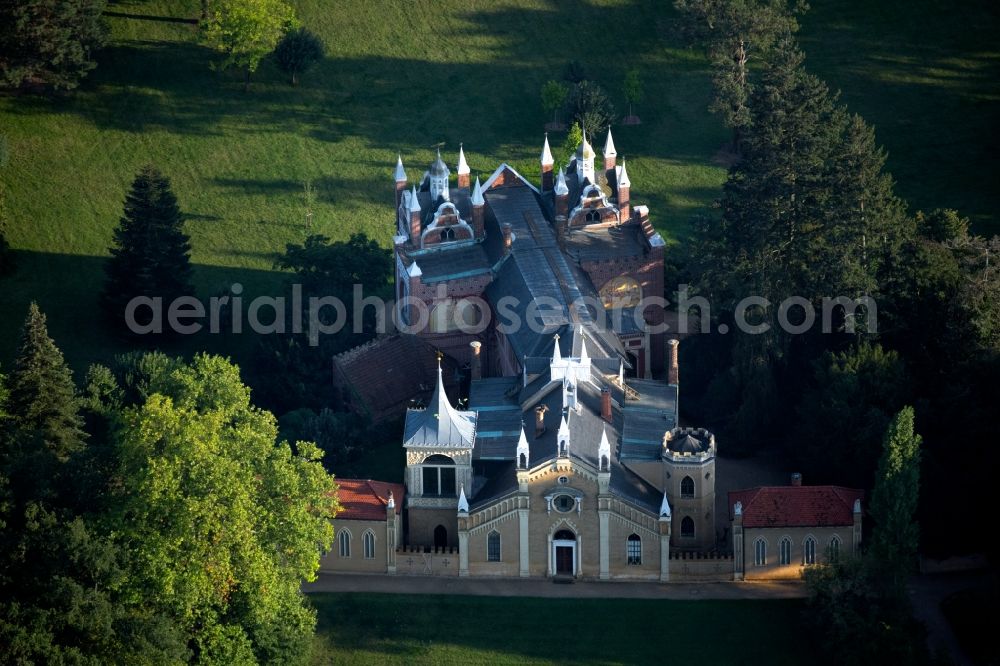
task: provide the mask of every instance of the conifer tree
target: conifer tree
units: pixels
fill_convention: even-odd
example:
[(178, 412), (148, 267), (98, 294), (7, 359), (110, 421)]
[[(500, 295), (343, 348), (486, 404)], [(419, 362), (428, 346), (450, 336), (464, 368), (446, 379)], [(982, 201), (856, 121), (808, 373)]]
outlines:
[(155, 167), (147, 165), (139, 171), (125, 200), (124, 213), (114, 233), (114, 244), (110, 249), (111, 257), (105, 267), (107, 277), (101, 301), (111, 324), (123, 327), (125, 309), (130, 300), (138, 296), (161, 297), (165, 308), (173, 299), (195, 293), (191, 284), (190, 247), (189, 237), (183, 231), (183, 220), (168, 179)]
[(71, 454), (83, 447), (86, 437), (83, 428), (83, 422), (78, 412), (79, 405), (70, 369), (65, 362), (62, 354), (48, 334), (45, 315), (41, 313), (36, 303), (32, 302), (22, 331), (19, 347), (7, 384), (6, 410), (13, 428), (19, 436), (41, 444), (46, 452), (59, 461), (66, 461)]

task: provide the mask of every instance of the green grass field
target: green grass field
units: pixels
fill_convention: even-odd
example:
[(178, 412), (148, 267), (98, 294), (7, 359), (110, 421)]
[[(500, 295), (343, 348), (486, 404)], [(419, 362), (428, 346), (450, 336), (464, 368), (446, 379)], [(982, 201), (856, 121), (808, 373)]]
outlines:
[[(645, 124), (614, 129), (618, 151), (628, 159), (636, 201), (650, 203), (655, 225), (671, 241), (683, 240), (691, 214), (708, 210), (726, 173), (712, 158), (729, 134), (705, 109), (711, 92), (702, 56), (672, 41), (669, 2), (602, 0), (568, 4), (542, 0), (448, 0), (395, 3), (296, 1), (299, 16), (327, 45), (328, 57), (294, 88), (267, 62), (246, 94), (238, 73), (215, 74), (208, 66), (217, 57), (197, 42), (197, 0), (135, 0), (110, 3), (108, 20), (114, 41), (99, 57), (99, 66), (76, 94), (56, 100), (26, 96), (0, 96), (0, 131), (8, 137), (12, 159), (0, 173), (5, 185), (8, 241), (19, 251), (20, 273), (0, 285), (0, 363), (9, 361), (27, 302), (35, 298), (48, 314), (51, 332), (77, 372), (125, 348), (98, 325), (96, 298), (102, 279), (101, 265), (129, 183), (139, 165), (152, 161), (172, 178), (192, 238), (199, 291), (206, 296), (241, 281), (247, 294), (276, 293), (284, 276), (272, 269), (274, 253), (316, 231), (340, 240), (360, 229), (388, 245), (391, 235), (392, 166), (399, 151), (412, 177), (420, 174), (432, 157), (432, 145), (442, 140), (450, 163), (462, 141), (474, 172), (487, 174), (503, 159), (534, 178), (544, 121), (537, 94), (544, 80), (558, 78), (567, 59), (579, 59), (620, 103), (620, 83), (628, 67), (640, 68), (648, 99), (636, 109)], [(804, 19), (803, 40), (812, 69), (842, 90), (849, 105), (876, 124), (903, 193), (918, 207), (953, 206), (973, 217), (979, 230), (997, 230), (998, 176), (995, 128), (1000, 105), (996, 16), (987, 0), (961, 3), (965, 8), (926, 1), (872, 0), (862, 3), (816, 3)], [(254, 340), (198, 337), (183, 340), (173, 351), (207, 350), (231, 354), (246, 367)], [(312, 181), (318, 200), (311, 229), (305, 225), (304, 180)]]
[(800, 628), (802, 605), (799, 601), (673, 601), (650, 600), (503, 598), (456, 596), (416, 596), (369, 594), (310, 594), (319, 616), (314, 663), (319, 664), (596, 664), (798, 664), (808, 660), (813, 651)]

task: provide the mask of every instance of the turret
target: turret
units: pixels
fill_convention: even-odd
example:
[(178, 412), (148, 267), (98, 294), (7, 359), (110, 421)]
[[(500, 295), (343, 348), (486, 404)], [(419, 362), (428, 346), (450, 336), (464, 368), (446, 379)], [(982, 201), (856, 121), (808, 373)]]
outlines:
[(440, 149), (438, 149), (436, 158), (429, 169), (430, 192), (432, 204), (434, 204), (440, 197), (445, 200), (450, 200), (449, 185), (450, 171), (441, 157)]
[(616, 187), (617, 197), (617, 204), (621, 214), (621, 218), (624, 222), (631, 217), (630, 204), (630, 181), (628, 177), (625, 160), (624, 159), (621, 168), (618, 172), (618, 178)]
[(398, 155), (394, 174), (395, 184), (395, 194), (396, 208), (398, 209), (401, 200), (402, 194), (407, 188), (408, 179), (401, 160), (401, 155)]
[(592, 147), (587, 139), (585, 132), (582, 141), (576, 153), (576, 169), (578, 178), (578, 182), (582, 184), (586, 180), (595, 184), (594, 167), (595, 154)]
[(470, 169), (465, 157), (463, 145), (461, 143), (457, 168), (457, 186), (460, 188), (468, 188), (470, 184)]
[(603, 153), (604, 159), (604, 166), (605, 172), (611, 172), (615, 169), (617, 153), (613, 140), (610, 125), (609, 127)]
[(421, 208), (419, 203), (416, 185), (414, 185), (411, 192), (409, 208), (410, 220), (410, 240), (415, 246), (419, 246), (422, 231), (421, 214)]
[(477, 177), (471, 198), (472, 210), (472, 224), (476, 238), (482, 238), (485, 234), (485, 201), (478, 176)]
[(565, 218), (568, 213), (568, 200), (569, 190), (567, 185), (564, 171), (561, 167), (557, 177), (554, 190), (555, 198), (555, 216)]
[(553, 186), (553, 172), (554, 160), (551, 152), (547, 132), (544, 141), (543, 148), (540, 160), (541, 164), (541, 190), (544, 192), (551, 190)]

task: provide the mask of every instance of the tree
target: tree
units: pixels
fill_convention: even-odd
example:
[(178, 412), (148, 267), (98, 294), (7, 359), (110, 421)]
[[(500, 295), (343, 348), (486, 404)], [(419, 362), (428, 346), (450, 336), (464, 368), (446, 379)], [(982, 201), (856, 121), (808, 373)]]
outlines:
[(916, 220), (917, 228), (921, 236), (929, 240), (941, 243), (963, 238), (968, 234), (969, 226), (969, 220), (960, 216), (957, 211), (950, 209), (936, 209), (928, 214), (921, 211), (916, 212)]
[(559, 152), (558, 164), (568, 164), (583, 139), (583, 134), (579, 123), (575, 122), (570, 126)]
[(722, 115), (726, 124), (734, 129), (733, 148), (739, 150), (742, 130), (750, 123), (749, 97), (752, 89), (749, 76), (752, 60), (767, 53), (780, 36), (797, 32), (798, 26), (795, 15), (807, 9), (805, 3), (797, 0), (790, 6), (788, 0), (675, 0), (674, 5), (681, 15), (680, 30), (689, 42), (701, 44), (705, 49), (714, 69), (713, 78), (715, 96), (709, 109)]
[(116, 435), (120, 478), (116, 506), (109, 518), (118, 546), (128, 554), (129, 576), (123, 590), (123, 599), (174, 617), (198, 661), (209, 663), (283, 663), (301, 661), (309, 648), (316, 618), (301, 592), (301, 582), (315, 579), (321, 553), (332, 544), (333, 530), (330, 521), (338, 508), (333, 480), (320, 465), (321, 452), (314, 444), (278, 442), (275, 418), (250, 404), (250, 390), (241, 382), (238, 368), (223, 358), (198, 354), (193, 361), (149, 378), (149, 395), (139, 404), (123, 409)]
[(256, 71), (262, 59), (273, 51), (287, 31), (296, 27), (295, 10), (282, 0), (218, 0), (209, 10), (209, 17), (201, 23), (204, 39), (208, 45), (226, 56), (220, 65), (223, 70), (231, 66), (243, 68), (246, 74), (244, 89), (248, 91), (251, 74)]
[(584, 132), (592, 135), (608, 126), (615, 113), (613, 104), (600, 86), (593, 82), (585, 80), (576, 84), (572, 89), (567, 99), (566, 104), (568, 114), (575, 122), (579, 123)]
[(300, 28), (286, 33), (275, 49), (274, 53), (277, 64), (281, 70), (291, 75), (292, 84), (297, 86), (299, 74), (305, 72), (323, 58), (324, 52), (323, 44), (318, 36), (304, 28)]
[(585, 66), (580, 61), (574, 60), (568, 62), (564, 68), (563, 79), (574, 85), (588, 79), (588, 78)]
[(362, 417), (351, 412), (335, 412), (328, 408), (323, 408), (317, 413), (310, 409), (299, 409), (288, 413), (279, 418), (279, 426), (281, 437), (290, 441), (306, 441), (315, 442), (324, 453), (324, 464), (329, 470), (338, 469), (355, 459), (366, 441), (365, 433), (368, 425)]
[(919, 534), (916, 513), (919, 495), (920, 478), (921, 438), (914, 430), (914, 411), (912, 407), (904, 407), (897, 415), (886, 430), (879, 468), (870, 506), (870, 513), (875, 524), (872, 535), (871, 553), (881, 564), (898, 585), (904, 585), (907, 576), (915, 569)]
[[(4, 229), (6, 216), (4, 183), (0, 179), (0, 278), (10, 275), (16, 270), (16, 264), (14, 255), (4, 235)], [(6, 135), (0, 134), (0, 169), (5, 168), (9, 161), (9, 149)]]
[(644, 97), (644, 92), (641, 78), (638, 69), (633, 68), (627, 71), (623, 83), (623, 93), (628, 104), (628, 116), (632, 118), (632, 106), (641, 102)]
[(114, 233), (114, 244), (110, 249), (111, 257), (105, 265), (106, 279), (102, 296), (102, 303), (108, 320), (119, 329), (123, 328), (124, 314), (127, 305), (135, 296), (161, 297), (165, 307), (176, 298), (193, 295), (194, 290), (191, 284), (190, 247), (189, 238), (183, 231), (183, 220), (168, 179), (154, 167), (147, 165), (139, 171), (125, 200), (123, 215)]
[(549, 80), (542, 86), (541, 94), (542, 103), (544, 111), (553, 113), (553, 125), (557, 125), (558, 119), (557, 114), (559, 109), (564, 105), (570, 89), (565, 85), (557, 81)]
[[(31, 441), (21, 445), (36, 448), (35, 460), (64, 462), (75, 452), (82, 448), (86, 438), (78, 411), (79, 405), (71, 372), (64, 360), (62, 353), (48, 335), (45, 316), (32, 301), (22, 331), (18, 349), (7, 384), (6, 410), (16, 435)], [(39, 484), (47, 485), (55, 479), (46, 479), (43, 471), (40, 467), (32, 472), (33, 477), (37, 475)], [(50, 469), (52, 464), (44, 464), (45, 469)]]
[(0, 6), (0, 85), (18, 88), (26, 84), (41, 84), (57, 90), (69, 90), (77, 87), (86, 74), (97, 66), (92, 55), (106, 43), (107, 31), (101, 17), (106, 4), (105, 0), (23, 0), (19, 2), (3, 2)]

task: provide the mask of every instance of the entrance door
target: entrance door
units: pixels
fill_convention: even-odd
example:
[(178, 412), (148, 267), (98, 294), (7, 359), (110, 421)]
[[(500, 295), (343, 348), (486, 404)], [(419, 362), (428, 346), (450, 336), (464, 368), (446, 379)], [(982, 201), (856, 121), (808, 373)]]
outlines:
[(556, 546), (556, 573), (560, 575), (574, 575), (574, 552), (574, 548), (572, 546)]

